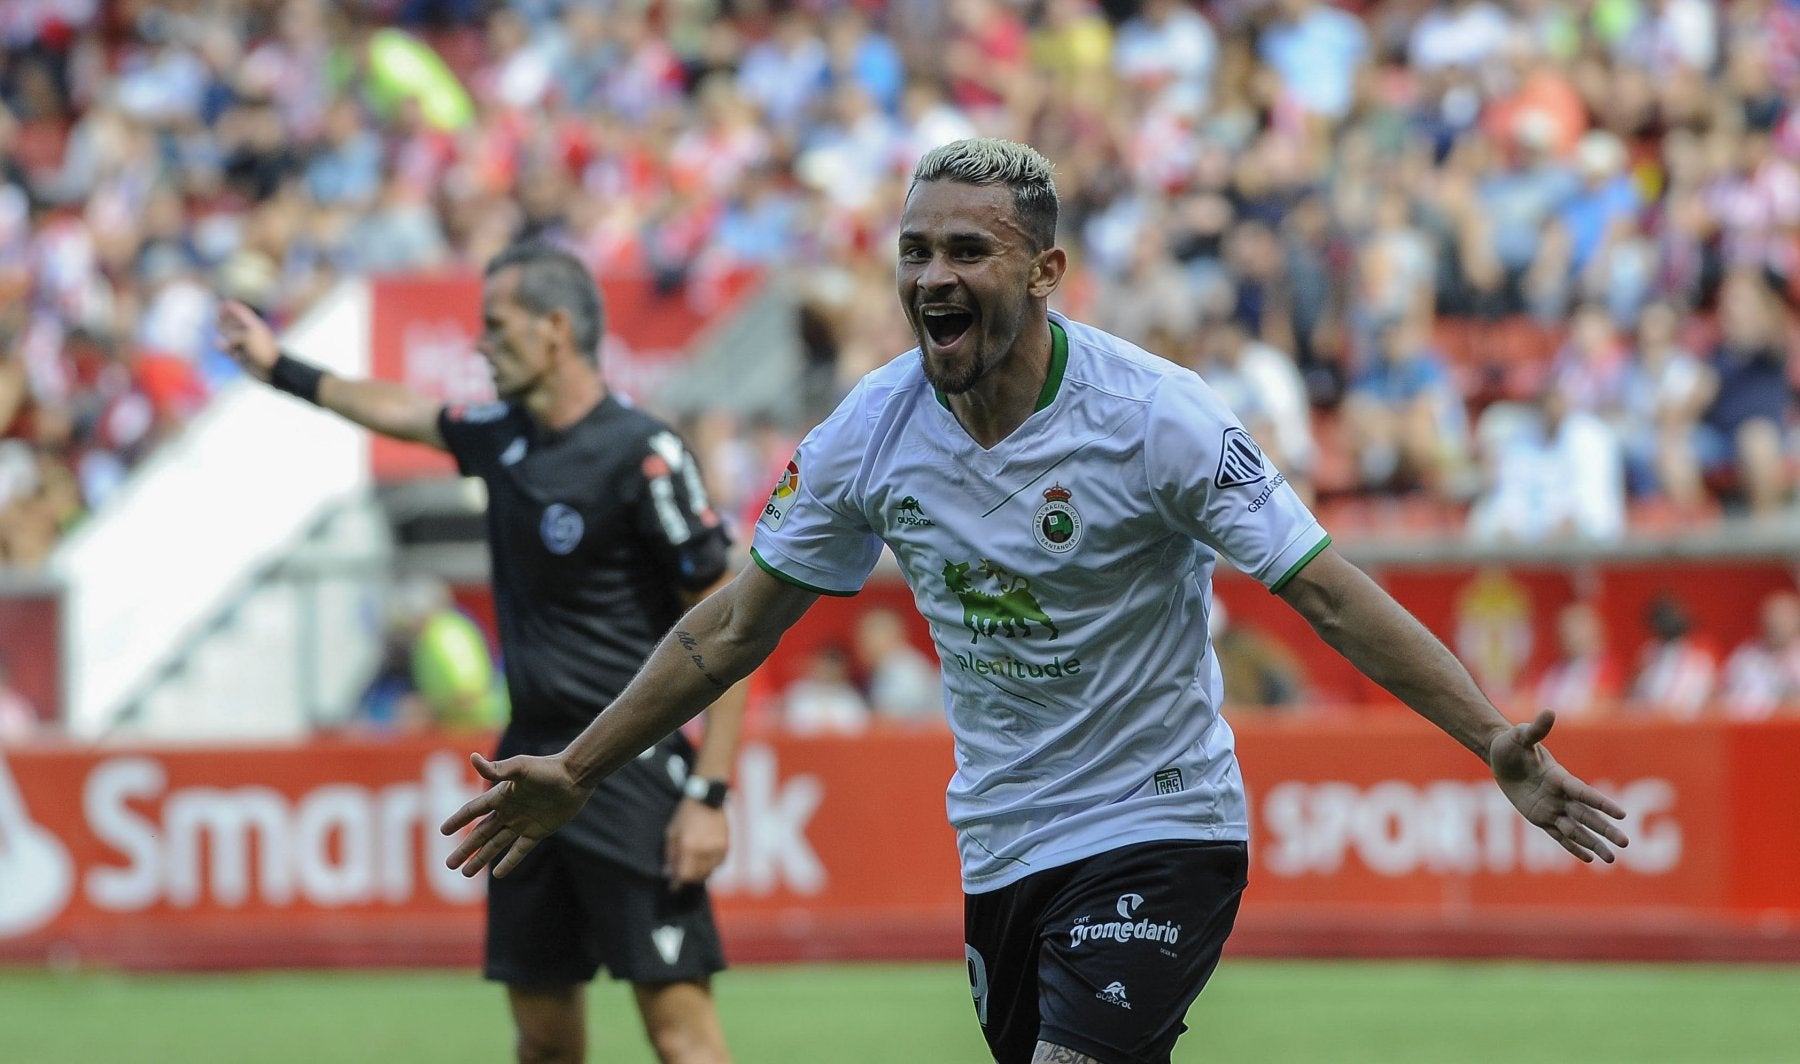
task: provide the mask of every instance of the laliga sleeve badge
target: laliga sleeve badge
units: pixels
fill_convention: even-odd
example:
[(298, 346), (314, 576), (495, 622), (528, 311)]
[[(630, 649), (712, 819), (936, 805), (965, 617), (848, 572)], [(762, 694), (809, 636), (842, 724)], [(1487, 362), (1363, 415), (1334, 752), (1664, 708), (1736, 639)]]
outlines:
[(777, 530), (796, 499), (800, 483), (800, 471), (795, 461), (790, 461), (771, 494), (758, 523)]
[(1033, 533), (1040, 547), (1053, 553), (1065, 553), (1075, 548), (1082, 538), (1083, 522), (1080, 513), (1069, 503), (1073, 493), (1059, 485), (1044, 491), (1045, 503), (1035, 512)]

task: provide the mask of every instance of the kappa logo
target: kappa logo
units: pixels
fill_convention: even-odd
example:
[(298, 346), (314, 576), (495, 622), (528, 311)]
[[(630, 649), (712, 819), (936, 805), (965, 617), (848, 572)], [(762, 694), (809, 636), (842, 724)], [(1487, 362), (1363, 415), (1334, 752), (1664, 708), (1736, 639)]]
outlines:
[(1122, 982), (1114, 980), (1095, 995), (1099, 999), (1128, 1010), (1132, 1007), (1127, 998), (1125, 987)]
[(983, 634), (991, 638), (997, 634), (1030, 636), (1033, 623), (1047, 628), (1051, 639), (1058, 637), (1059, 629), (1030, 591), (1030, 582), (1026, 577), (1010, 574), (985, 558), (977, 571), (993, 580), (998, 591), (992, 592), (973, 587), (969, 579), (970, 564), (946, 561), (942, 573), (946, 588), (957, 597), (963, 608), (963, 623), (971, 632), (971, 643), (976, 643)]
[(514, 465), (525, 457), (528, 449), (527, 441), (522, 437), (516, 437), (499, 456), (500, 463), (505, 466)]
[(1060, 485), (1055, 485), (1043, 492), (1046, 502), (1035, 512), (1033, 533), (1040, 547), (1053, 553), (1062, 554), (1074, 549), (1082, 538), (1083, 524), (1081, 516), (1070, 502), (1073, 493)]
[(585, 531), (585, 522), (579, 512), (564, 503), (553, 503), (545, 509), (540, 522), (540, 535), (547, 550), (558, 556), (566, 556), (575, 550)]
[(1238, 426), (1226, 429), (1221, 444), (1221, 457), (1215, 476), (1216, 487), (1231, 488), (1259, 482), (1265, 478), (1264, 457), (1247, 431)]
[(677, 963), (680, 957), (685, 935), (685, 929), (671, 925), (657, 928), (651, 933), (653, 944), (666, 964), (673, 966)]
[(907, 495), (894, 507), (894, 520), (896, 524), (917, 527), (935, 527), (935, 522), (925, 515), (920, 502), (915, 496)]
[(492, 401), (467, 405), (453, 405), (450, 409), (451, 420), (469, 424), (482, 424), (500, 420), (509, 412), (509, 405), (503, 401)]

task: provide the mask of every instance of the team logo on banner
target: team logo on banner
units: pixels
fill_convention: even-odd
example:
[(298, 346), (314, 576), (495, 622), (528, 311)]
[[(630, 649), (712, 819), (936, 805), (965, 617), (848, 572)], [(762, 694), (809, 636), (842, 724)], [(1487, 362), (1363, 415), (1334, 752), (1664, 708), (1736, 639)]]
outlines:
[(1215, 484), (1220, 488), (1229, 488), (1260, 482), (1265, 476), (1263, 455), (1246, 430), (1233, 426), (1225, 431), (1221, 445), (1221, 457), (1215, 477)]
[(772, 529), (778, 528), (792, 506), (800, 484), (800, 471), (795, 461), (790, 461), (772, 492), (759, 521)]
[(1080, 514), (1069, 502), (1073, 493), (1057, 484), (1044, 492), (1045, 503), (1034, 514), (1034, 536), (1042, 548), (1053, 553), (1066, 553), (1079, 544), (1084, 526)]
[(540, 523), (540, 535), (547, 549), (553, 554), (561, 556), (570, 554), (580, 542), (585, 530), (585, 523), (579, 512), (564, 503), (553, 503), (545, 510)]

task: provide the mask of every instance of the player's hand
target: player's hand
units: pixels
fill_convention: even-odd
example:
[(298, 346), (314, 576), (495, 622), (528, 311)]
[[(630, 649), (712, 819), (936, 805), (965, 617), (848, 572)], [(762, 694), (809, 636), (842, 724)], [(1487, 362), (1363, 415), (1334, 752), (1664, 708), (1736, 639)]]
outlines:
[(580, 785), (559, 757), (516, 756), (492, 763), (477, 753), (470, 756), (476, 771), (494, 785), (450, 816), (440, 828), (446, 836), (474, 823), (474, 827), (448, 857), (445, 864), (471, 878), (492, 864), (495, 877), (503, 877), (515, 868), (540, 841), (576, 815), (594, 789)]
[(728, 821), (723, 809), (713, 809), (702, 803), (685, 798), (680, 801), (666, 832), (665, 865), (664, 872), (673, 888), (703, 882), (722, 864), (728, 852), (729, 840)]
[(254, 311), (240, 302), (226, 301), (219, 306), (217, 326), (226, 352), (250, 374), (266, 382), (279, 355), (279, 346), (273, 331)]
[(1488, 759), (1497, 783), (1518, 811), (1580, 860), (1591, 863), (1596, 857), (1610, 864), (1616, 858), (1610, 846), (1627, 847), (1629, 838), (1614, 821), (1623, 819), (1626, 811), (1610, 798), (1566, 771), (1541, 744), (1555, 721), (1554, 711), (1545, 709), (1530, 723), (1517, 725), (1497, 735), (1490, 745)]

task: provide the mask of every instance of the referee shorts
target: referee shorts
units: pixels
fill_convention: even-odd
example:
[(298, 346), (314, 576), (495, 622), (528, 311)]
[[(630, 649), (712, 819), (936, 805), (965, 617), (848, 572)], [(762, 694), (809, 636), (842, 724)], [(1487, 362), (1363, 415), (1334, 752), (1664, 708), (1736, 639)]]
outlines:
[(519, 987), (588, 983), (603, 965), (613, 978), (637, 984), (702, 981), (725, 968), (723, 952), (704, 883), (671, 890), (667, 882), (629, 869), (576, 844), (558, 832), (543, 840), (517, 868), (504, 878), (489, 877), (484, 977)]

